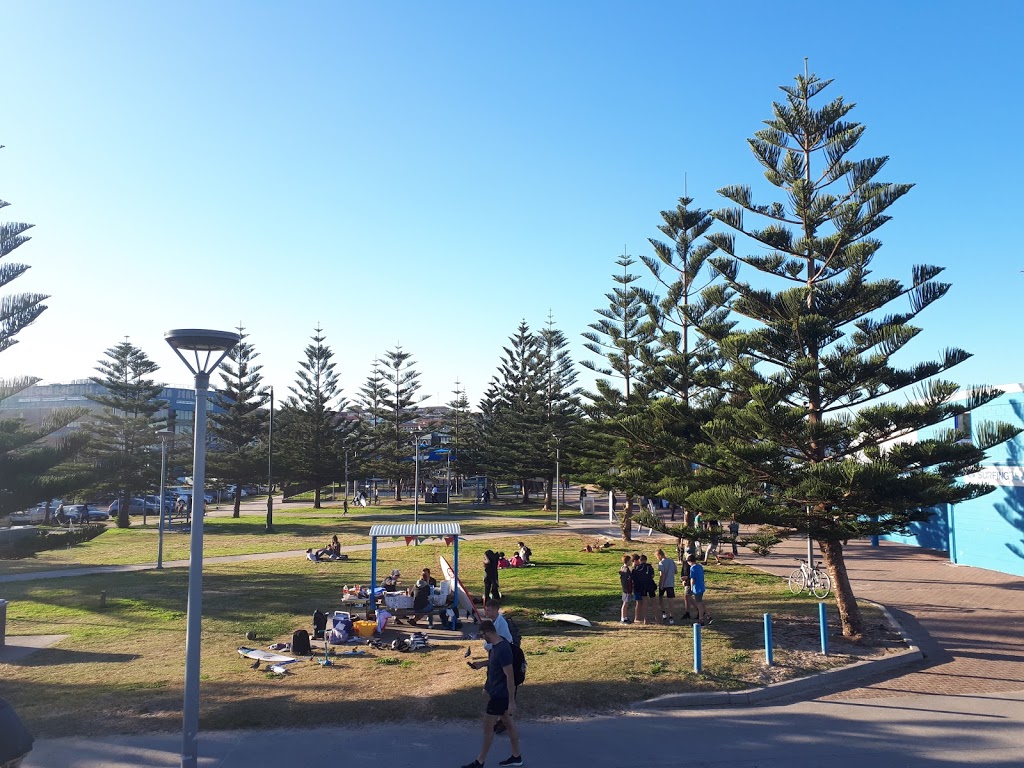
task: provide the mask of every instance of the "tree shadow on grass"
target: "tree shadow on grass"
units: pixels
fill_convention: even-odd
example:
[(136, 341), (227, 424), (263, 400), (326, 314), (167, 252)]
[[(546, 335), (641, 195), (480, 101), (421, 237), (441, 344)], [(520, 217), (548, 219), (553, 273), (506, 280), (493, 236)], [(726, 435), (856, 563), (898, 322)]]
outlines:
[(51, 647), (42, 649), (10, 663), (12, 666), (25, 667), (49, 667), (54, 665), (96, 663), (124, 663), (133, 661), (139, 658), (139, 654), (86, 651), (72, 649)]

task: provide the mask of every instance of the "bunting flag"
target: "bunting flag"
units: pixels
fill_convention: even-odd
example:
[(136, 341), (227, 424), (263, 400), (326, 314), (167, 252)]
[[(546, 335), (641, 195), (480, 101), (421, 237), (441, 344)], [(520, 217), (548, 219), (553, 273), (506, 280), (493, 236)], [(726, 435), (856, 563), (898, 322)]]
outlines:
[(444, 543), (446, 547), (451, 545), (454, 540), (454, 536), (444, 536), (443, 539)]
[(417, 537), (413, 536), (406, 536), (404, 537), (406, 545), (409, 546), (414, 540), (415, 542)]

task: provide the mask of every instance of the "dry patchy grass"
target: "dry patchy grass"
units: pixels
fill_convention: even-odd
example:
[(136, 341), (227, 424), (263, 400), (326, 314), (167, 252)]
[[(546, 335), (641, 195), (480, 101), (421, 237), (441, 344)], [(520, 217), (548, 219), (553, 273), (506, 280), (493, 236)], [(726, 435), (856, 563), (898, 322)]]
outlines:
[[(704, 631), (704, 673), (692, 672), (692, 628), (683, 626), (621, 626), (618, 622), (618, 547), (599, 553), (580, 553), (584, 540), (572, 535), (538, 535), (529, 539), (539, 566), (501, 572), (508, 610), (519, 623), (529, 664), (527, 684), (520, 693), (523, 716), (540, 717), (612, 710), (634, 700), (671, 692), (733, 690), (850, 661), (855, 648), (841, 648), (834, 638), (834, 655), (826, 658), (807, 650), (808, 638), (816, 638), (816, 602), (791, 596), (781, 580), (735, 565), (708, 569), (709, 600), (718, 620)], [(365, 658), (338, 658), (330, 668), (303, 659), (283, 678), (253, 668), (235, 652), (249, 630), (256, 631), (258, 647), (289, 638), (293, 628), (308, 626), (313, 609), (339, 609), (342, 584), (368, 582), (369, 554), (359, 553), (349, 561), (329, 564), (278, 560), (211, 565), (204, 572), (202, 727), (209, 728), (277, 727), (479, 716), (484, 672), (469, 670), (462, 655), (468, 643), (482, 660), (482, 647), (454, 633), (435, 633), (434, 649), (421, 653), (373, 651)], [(69, 639), (14, 664), (0, 665), (0, 695), (12, 700), (38, 736), (175, 729), (180, 726), (187, 571), (183, 569), (5, 584), (11, 634), (69, 633)], [(409, 578), (451, 549), (433, 545), (380, 550), (379, 572), (398, 568)], [(461, 575), (471, 592), (479, 589), (483, 549), (511, 549), (517, 537), (460, 544)], [(775, 614), (776, 667), (768, 672), (763, 663), (760, 616), (767, 610)], [(583, 614), (595, 622), (592, 629), (550, 623), (539, 616), (548, 610)], [(100, 609), (98, 591), (107, 590), (107, 608)]]

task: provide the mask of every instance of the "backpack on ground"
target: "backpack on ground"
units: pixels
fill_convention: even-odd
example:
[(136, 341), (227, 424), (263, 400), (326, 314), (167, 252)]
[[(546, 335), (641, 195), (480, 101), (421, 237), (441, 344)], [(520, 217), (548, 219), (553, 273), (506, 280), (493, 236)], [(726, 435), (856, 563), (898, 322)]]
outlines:
[(291, 648), (292, 654), (298, 656), (306, 656), (311, 655), (310, 637), (308, 631), (304, 629), (299, 629), (294, 632), (292, 637)]
[(509, 616), (503, 614), (512, 638), (512, 645), (517, 647), (521, 646), (521, 633), (515, 621)]
[(526, 673), (527, 663), (524, 652), (518, 644), (512, 644), (511, 647), (513, 662), (513, 677), (514, 683), (517, 687), (523, 684), (526, 678)]
[(312, 621), (314, 630), (312, 639), (316, 640), (320, 640), (324, 638), (327, 622), (327, 616), (322, 610), (316, 610), (313, 615)]

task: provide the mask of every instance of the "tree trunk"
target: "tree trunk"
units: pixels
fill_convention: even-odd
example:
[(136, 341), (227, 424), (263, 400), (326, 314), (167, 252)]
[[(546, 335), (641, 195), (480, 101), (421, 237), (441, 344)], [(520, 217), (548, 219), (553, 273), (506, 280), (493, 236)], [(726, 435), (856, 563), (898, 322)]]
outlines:
[(521, 483), (522, 498), (521, 501), (524, 505), (529, 503), (529, 488), (526, 480), (522, 478)]
[(236, 480), (234, 495), (234, 505), (232, 517), (235, 518), (240, 518), (241, 489), (241, 481)]
[(402, 501), (401, 483), (402, 482), (400, 477), (395, 479), (395, 492), (394, 499), (397, 503)]
[(624, 507), (621, 513), (618, 517), (622, 536), (622, 541), (627, 543), (632, 541), (631, 535), (632, 525), (633, 503), (633, 496), (627, 495)]
[(546, 480), (546, 486), (543, 510), (548, 511), (552, 510), (554, 506), (554, 499), (553, 495), (554, 485), (554, 478), (549, 476)]
[(314, 509), (321, 509), (321, 489), (318, 483), (314, 490)]
[(849, 581), (849, 577), (845, 564), (842, 544), (837, 541), (825, 541), (819, 542), (827, 572), (831, 579), (844, 637), (855, 638), (859, 637), (863, 631), (863, 624), (861, 615)]
[(119, 493), (119, 497), (117, 523), (117, 528), (128, 528), (130, 525), (130, 493), (122, 489)]

